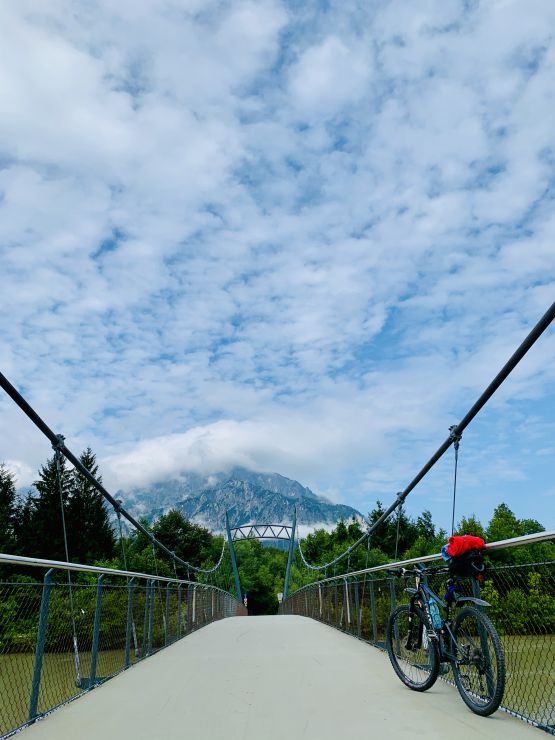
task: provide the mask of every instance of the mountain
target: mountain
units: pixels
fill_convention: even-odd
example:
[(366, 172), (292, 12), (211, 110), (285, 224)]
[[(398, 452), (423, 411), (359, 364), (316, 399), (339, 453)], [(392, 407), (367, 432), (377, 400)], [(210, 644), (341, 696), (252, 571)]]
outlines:
[(225, 513), (229, 512), (231, 526), (253, 523), (290, 523), (296, 505), (298, 524), (304, 528), (332, 527), (340, 518), (349, 519), (353, 517), (360, 521), (364, 518), (357, 510), (347, 505), (335, 504), (313, 492), (298, 482), (275, 473), (258, 473), (241, 468), (236, 468), (229, 472), (205, 476), (186, 474), (175, 480), (160, 482), (148, 488), (136, 488), (129, 491), (119, 491), (118, 496), (124, 500), (124, 506), (135, 515), (146, 515), (151, 521), (172, 508), (177, 508), (188, 518), (214, 531), (222, 531), (225, 525)]

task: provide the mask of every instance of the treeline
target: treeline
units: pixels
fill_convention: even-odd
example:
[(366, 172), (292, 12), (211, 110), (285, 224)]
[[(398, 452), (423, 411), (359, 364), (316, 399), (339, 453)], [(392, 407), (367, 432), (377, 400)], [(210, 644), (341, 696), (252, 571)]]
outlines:
[[(371, 537), (354, 550), (349, 557), (341, 561), (336, 568), (344, 570), (352, 570), (384, 564), (394, 559), (413, 557), (439, 551), (447, 536), (446, 531), (435, 526), (430, 511), (425, 511), (415, 519), (408, 516), (403, 509), (378, 527)], [(366, 531), (359, 522), (353, 519), (349, 522), (340, 521), (332, 531), (318, 530), (306, 537), (300, 545), (309, 564), (316, 565), (327, 563), (339, 556), (364, 535)], [(383, 505), (378, 501), (375, 508), (368, 514), (369, 523), (374, 524), (384, 513)]]
[[(292, 588), (300, 587), (310, 581), (343, 573), (386, 564), (393, 561), (408, 559), (439, 552), (448, 539), (448, 533), (434, 524), (431, 513), (427, 510), (414, 519), (401, 510), (391, 516), (366, 540), (336, 565), (324, 570), (316, 570), (308, 573), (297, 557), (292, 573)], [(470, 534), (482, 537), (487, 543), (544, 531), (544, 527), (539, 521), (530, 518), (518, 519), (504, 502), (495, 508), (489, 523), (485, 525), (474, 515), (461, 518), (454, 534)], [(365, 531), (357, 520), (346, 522), (340, 521), (332, 531), (318, 530), (308, 535), (300, 544), (307, 561), (313, 565), (322, 565), (335, 559), (361, 538)], [(489, 552), (487, 559), (491, 564), (513, 564), (551, 561), (555, 559), (555, 545), (549, 542)], [(373, 525), (385, 511), (383, 505), (378, 501), (375, 508), (368, 513), (368, 519)]]
[[(75, 470), (69, 470), (63, 455), (57, 463), (54, 455), (40, 468), (37, 478), (26, 497), (20, 499), (17, 495), (14, 475), (4, 465), (0, 465), (0, 551), (5, 553), (65, 561), (64, 529), (62, 525), (62, 510), (64, 515), (68, 549), (71, 561), (91, 564), (97, 559), (113, 557), (115, 550), (115, 535), (104, 500), (91, 483)], [(101, 482), (94, 453), (89, 448), (80, 455), (80, 462)]]
[[(4, 464), (0, 464), (0, 552), (10, 554), (54, 560), (65, 561), (64, 521), (70, 562), (103, 566), (173, 576), (195, 580), (194, 573), (182, 567), (175, 568), (167, 556), (155, 551), (149, 539), (142, 532), (129, 531), (124, 526), (121, 537), (114, 512), (94, 486), (76, 470), (68, 468), (64, 457), (57, 463), (54, 455), (38, 471), (37, 478), (24, 498), (17, 495), (15, 475)], [(180, 558), (198, 567), (209, 567), (218, 561), (224, 539), (186, 520), (180, 511), (171, 511), (161, 517), (151, 526), (146, 519), (141, 519), (141, 524)], [(88, 447), (80, 457), (80, 462), (102, 483), (95, 454)], [(5, 574), (20, 572), (21, 569), (9, 568)]]
[[(79, 473), (66, 467), (65, 459), (60, 459), (61, 503), (56, 460), (53, 456), (38, 471), (37, 478), (26, 497), (18, 498), (14, 476), (4, 465), (0, 465), (0, 552), (57, 560), (66, 560), (61, 513), (63, 505), (70, 561), (207, 582), (227, 590), (234, 590), (234, 580), (228, 552), (221, 566), (212, 576), (197, 575), (193, 570), (182, 567), (153, 547), (151, 542), (143, 533), (124, 529), (121, 536), (115, 515), (95, 488)], [(429, 510), (413, 518), (401, 510), (394, 514), (367, 539), (337, 565), (326, 570), (307, 571), (296, 552), (291, 573), (290, 590), (327, 576), (384, 564), (390, 562), (439, 552), (448, 537), (446, 531), (435, 524)], [(277, 593), (283, 592), (287, 550), (269, 547), (255, 540), (235, 543), (242, 593), (247, 595), (250, 613), (274, 613), (277, 609)], [(180, 511), (171, 510), (151, 524), (144, 518), (140, 522), (177, 557), (197, 567), (210, 568), (219, 560), (224, 538), (187, 520)], [(530, 518), (518, 519), (505, 503), (498, 505), (488, 524), (482, 524), (476, 516), (462, 517), (455, 533), (479, 535), (489, 542), (511, 538), (545, 530), (539, 521)], [(316, 566), (331, 561), (360, 539), (366, 530), (357, 520), (339, 522), (332, 531), (317, 530), (302, 540), (301, 547), (308, 562)], [(555, 559), (555, 546), (550, 542), (492, 552), (488, 557), (491, 563), (512, 564), (551, 561)], [(81, 455), (80, 461), (98, 480), (102, 480), (94, 453), (88, 448)], [(368, 515), (370, 523), (376, 522), (385, 511), (380, 501)], [(3, 578), (22, 570), (3, 569)]]

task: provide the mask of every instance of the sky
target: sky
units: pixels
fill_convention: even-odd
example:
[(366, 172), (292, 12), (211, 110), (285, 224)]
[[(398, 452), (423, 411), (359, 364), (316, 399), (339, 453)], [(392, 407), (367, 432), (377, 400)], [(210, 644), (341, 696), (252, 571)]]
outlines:
[[(19, 1), (0, 5), (0, 369), (76, 454), (89, 444), (96, 453), (109, 490), (146, 485), (191, 471), (209, 474), (238, 465), (293, 477), (318, 493), (368, 512), (378, 499), (388, 504), (427, 460), (555, 299), (555, 4), (549, 0), (338, 1), (88, 0)], [(495, 506), (504, 501), (520, 516), (538, 518), (546, 528), (555, 528), (555, 334), (551, 327), (463, 436), (460, 453), (456, 517), (474, 513), (487, 522)], [(47, 443), (7, 396), (0, 396), (0, 457), (16, 474), (19, 486), (29, 485), (50, 452)], [(429, 508), (440, 525), (450, 526), (453, 455), (452, 450), (406, 500), (411, 515)]]

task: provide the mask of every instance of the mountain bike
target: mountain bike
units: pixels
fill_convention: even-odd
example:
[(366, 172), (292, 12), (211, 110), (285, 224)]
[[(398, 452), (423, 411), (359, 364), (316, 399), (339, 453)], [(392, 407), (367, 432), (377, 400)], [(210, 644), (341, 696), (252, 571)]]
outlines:
[[(416, 588), (405, 588), (410, 595), (410, 602), (399, 606), (392, 611), (388, 621), (386, 642), (390, 661), (397, 675), (405, 685), (416, 691), (425, 691), (433, 686), (441, 672), (446, 673), (450, 662), (455, 684), (463, 700), (472, 711), (482, 716), (488, 716), (497, 710), (503, 697), (505, 685), (505, 660), (500, 638), (491, 620), (479, 608), (491, 605), (479, 598), (461, 595), (459, 579), (452, 577), (447, 581), (447, 592), (444, 601), (435, 594), (428, 584), (428, 575), (449, 572), (445, 566), (426, 568), (422, 566), (407, 570), (403, 569), (387, 572), (396, 576), (415, 575)], [(451, 615), (456, 607), (456, 616)], [(442, 618), (440, 608), (445, 612)]]

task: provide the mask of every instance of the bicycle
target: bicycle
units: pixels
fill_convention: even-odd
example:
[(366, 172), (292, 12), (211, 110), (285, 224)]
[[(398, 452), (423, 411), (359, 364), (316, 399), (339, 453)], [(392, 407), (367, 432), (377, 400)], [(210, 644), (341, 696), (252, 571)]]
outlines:
[[(389, 657), (395, 672), (404, 684), (415, 691), (426, 691), (434, 685), (440, 672), (447, 673), (447, 663), (451, 664), (455, 684), (463, 700), (475, 714), (489, 716), (498, 709), (503, 696), (505, 685), (505, 660), (500, 638), (491, 620), (478, 607), (491, 606), (487, 602), (476, 597), (461, 596), (457, 577), (449, 578), (445, 601), (439, 598), (428, 585), (428, 574), (449, 573), (449, 568), (441, 566), (434, 568), (417, 567), (411, 570), (387, 571), (396, 576), (415, 575), (417, 588), (405, 588), (410, 595), (410, 603), (399, 606), (389, 616), (386, 640)], [(452, 610), (455, 605), (461, 606), (453, 621)], [(440, 616), (439, 606), (444, 609), (445, 617)]]

